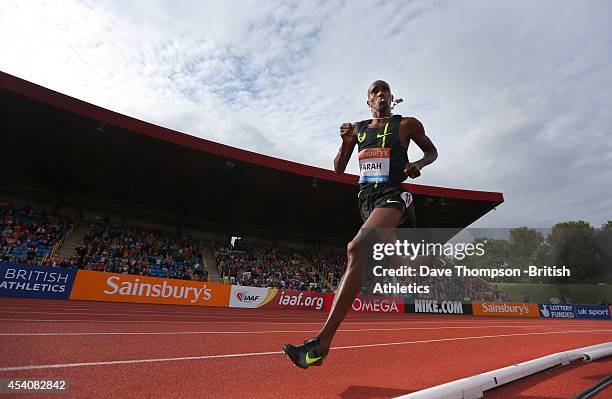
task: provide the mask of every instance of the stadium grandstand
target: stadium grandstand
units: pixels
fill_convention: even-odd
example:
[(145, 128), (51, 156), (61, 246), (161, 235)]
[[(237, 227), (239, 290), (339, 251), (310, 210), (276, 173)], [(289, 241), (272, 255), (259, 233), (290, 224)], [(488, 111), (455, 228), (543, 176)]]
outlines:
[[(2, 219), (2, 242), (0, 260), (121, 273), (254, 286), (325, 292), (334, 291), (346, 266), (345, 246), (361, 225), (357, 207), (346, 207), (356, 196), (357, 176), (301, 164), (235, 148), (167, 129), (92, 105), (0, 72), (0, 99), (5, 115), (3, 144), (0, 148)], [(414, 196), (418, 227), (461, 229), (471, 224), (503, 202), (501, 193), (405, 184)], [(435, 294), (439, 299), (474, 300), (507, 300), (499, 289), (481, 280), (473, 279), (437, 285)], [(470, 287), (471, 297), (465, 297), (465, 286)], [(243, 238), (232, 243), (232, 236)]]

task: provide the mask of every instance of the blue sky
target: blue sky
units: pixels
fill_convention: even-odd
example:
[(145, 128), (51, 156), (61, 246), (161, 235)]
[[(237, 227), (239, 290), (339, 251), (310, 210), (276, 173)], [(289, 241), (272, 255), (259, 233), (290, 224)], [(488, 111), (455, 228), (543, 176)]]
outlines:
[[(342, 122), (367, 119), (366, 92), (371, 80), (386, 79), (403, 102), (395, 111), (420, 119), (441, 155), (414, 183), (447, 187), (504, 192), (506, 202), (476, 223), (476, 227), (549, 226), (561, 220), (586, 220), (597, 226), (612, 218), (612, 28), (610, 23), (611, 1), (568, 2), (550, 1), (426, 1), (422, 2), (348, 1), (315, 2), (237, 1), (212, 2), (202, 1), (0, 1), (0, 70), (110, 109), (193, 135), (262, 153), (329, 169), (340, 142), (338, 128)], [(420, 158), (420, 151), (411, 147), (410, 159)], [(347, 171), (357, 173), (357, 164), (353, 158)]]

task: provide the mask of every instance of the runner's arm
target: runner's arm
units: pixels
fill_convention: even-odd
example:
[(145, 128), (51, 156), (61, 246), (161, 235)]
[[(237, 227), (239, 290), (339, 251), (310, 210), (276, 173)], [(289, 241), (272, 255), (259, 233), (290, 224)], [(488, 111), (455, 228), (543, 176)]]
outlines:
[(436, 148), (430, 139), (426, 134), (423, 125), (418, 119), (411, 117), (402, 119), (401, 126), (401, 132), (405, 139), (406, 145), (412, 139), (419, 147), (423, 151), (424, 155), (421, 159), (415, 162), (410, 162), (406, 165), (405, 170), (406, 175), (412, 178), (420, 177), (420, 170), (424, 167), (434, 162), (438, 158), (438, 153)]
[(334, 160), (334, 169), (336, 173), (342, 173), (344, 172), (349, 161), (355, 146), (357, 142), (356, 132), (357, 126), (356, 124), (344, 123), (340, 129), (342, 141), (342, 144)]
[(415, 118), (405, 118), (401, 123), (408, 125), (410, 133), (410, 137), (418, 146), (423, 151), (424, 155), (419, 161), (413, 162), (418, 165), (420, 169), (432, 163), (437, 159), (438, 155), (437, 149), (425, 132), (425, 130), (421, 122)]

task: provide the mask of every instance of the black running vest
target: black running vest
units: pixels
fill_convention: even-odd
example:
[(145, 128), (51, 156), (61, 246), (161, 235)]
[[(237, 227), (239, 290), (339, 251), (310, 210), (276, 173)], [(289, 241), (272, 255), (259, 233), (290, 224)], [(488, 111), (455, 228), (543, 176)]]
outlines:
[[(387, 123), (387, 125), (380, 128), (370, 128), (366, 127), (373, 121), (371, 119), (359, 122), (357, 128), (357, 136), (360, 170), (360, 178), (359, 182), (362, 188), (371, 185), (398, 185), (407, 178), (404, 169), (408, 161), (407, 149), (402, 147), (399, 136), (401, 115), (393, 115)], [(388, 156), (388, 176), (385, 182), (386, 170), (385, 160)], [(374, 161), (368, 162), (369, 158)]]

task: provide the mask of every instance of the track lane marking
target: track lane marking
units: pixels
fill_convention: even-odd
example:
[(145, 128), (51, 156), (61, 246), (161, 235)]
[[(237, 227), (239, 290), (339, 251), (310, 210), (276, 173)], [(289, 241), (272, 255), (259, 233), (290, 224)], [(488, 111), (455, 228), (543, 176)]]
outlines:
[[(209, 355), (182, 357), (141, 359), (89, 362), (22, 366), (0, 367), (0, 372), (65, 368), (112, 365), (149, 363), (203, 360), (261, 356), (283, 354), (283, 352), (279, 351), (277, 352), (260, 352), (231, 354)], [(329, 350), (340, 350), (405, 345), (455, 341), (510, 337), (555, 334), (582, 333), (612, 332), (612, 330), (580, 330), (576, 331), (569, 331), (530, 333), (504, 334), (466, 337), (444, 338), (427, 340), (405, 341), (385, 343), (344, 346), (333, 347)]]
[[(289, 317), (269, 315), (255, 315), (225, 314), (221, 313), (212, 315), (206, 315), (195, 313), (162, 313), (148, 314), (156, 311), (142, 311), (138, 312), (106, 313), (70, 312), (27, 311), (14, 311), (0, 310), (0, 313), (17, 314), (37, 314), (60, 315), (77, 315), (100, 316), (143, 316), (166, 317), (197, 318), (225, 319), (230, 318), (268, 320), (282, 320), (286, 319), (295, 320), (295, 317)], [(366, 314), (354, 313), (349, 313), (346, 320), (348, 321), (361, 320), (369, 322), (380, 321), (388, 323), (403, 323), (408, 322), (412, 323), (433, 324), (446, 324), (487, 323), (491, 320), (500, 320), (500, 318), (494, 317), (484, 317), (490, 320), (483, 320), (483, 317), (479, 317), (471, 315), (452, 315), (440, 314), (435, 316), (446, 316), (471, 317), (471, 320), (460, 320), (452, 319), (432, 320), (412, 319), (411, 316), (423, 316), (426, 314), (402, 314), (398, 313), (388, 314), (387, 317), (367, 317)], [(320, 317), (316, 316), (309, 317), (301, 316), (302, 320), (324, 321), (325, 317), (322, 314)], [(568, 325), (582, 325), (579, 320), (562, 320)], [(505, 323), (520, 322), (525, 322), (525, 319), (517, 320), (503, 318)], [(399, 316), (401, 315), (409, 316), (401, 320), (388, 316)], [(559, 320), (548, 320), (547, 323), (552, 323)], [(14, 320), (12, 319), (0, 319), (1, 320)], [(287, 312), (284, 309), (282, 313)]]
[[(266, 312), (262, 315), (244, 315), (244, 311), (252, 311), (256, 309), (228, 308), (222, 308), (222, 311), (212, 311), (221, 308), (211, 307), (195, 307), (201, 311), (160, 312), (159, 309), (153, 310), (144, 310), (134, 308), (120, 309), (120, 313), (97, 313), (97, 311), (103, 311), (107, 312), (111, 309), (105, 309), (105, 307), (93, 308), (85, 308), (46, 306), (37, 306), (33, 308), (23, 308), (24, 311), (17, 311), (14, 309), (22, 309), (20, 306), (10, 307), (14, 310), (0, 310), (0, 313), (20, 313), (55, 314), (79, 314), (102, 315), (144, 315), (153, 313), (153, 316), (166, 315), (173, 316), (178, 315), (222, 318), (231, 317), (260, 318), (264, 319), (267, 318), (294, 319), (294, 317), (286, 316), (288, 310), (260, 309)], [(374, 321), (384, 321), (388, 320), (393, 316), (406, 316), (410, 317), (415, 316), (419, 318), (414, 321), (438, 323), (441, 317), (449, 316), (449, 321), (453, 322), (462, 323), (467, 321), (455, 319), (463, 317), (476, 317), (468, 314), (449, 314), (405, 313), (386, 313), (377, 315), (376, 312), (367, 312), (365, 313), (349, 313), (346, 317)], [(304, 319), (325, 319), (324, 315), (319, 316), (315, 315), (301, 315), (300, 317)], [(311, 313), (315, 310), (303, 309), (290, 309), (306, 313)], [(127, 303), (105, 302), (104, 305), (124, 305)], [(57, 312), (41, 311), (46, 308)], [(136, 304), (145, 307), (152, 304)], [(69, 310), (74, 310), (79, 312), (64, 312)], [(211, 314), (201, 314), (205, 312), (213, 313)], [(94, 311), (92, 313), (81, 311)], [(156, 303), (154, 307), (160, 307)], [(487, 317), (492, 319), (495, 317)], [(186, 306), (179, 306), (183, 308)]]
[[(147, 316), (150, 314), (133, 313), (100, 313), (78, 312), (59, 312), (37, 311), (10, 311), (0, 310), (0, 314), (37, 314), (60, 315), (76, 315), (99, 316)], [(264, 319), (295, 319), (295, 317), (285, 316), (287, 317), (275, 316), (263, 316), (265, 317), (254, 315), (243, 316), (223, 315), (216, 315), (188, 314), (162, 313), (156, 313), (149, 316), (177, 317), (186, 318), (208, 318), (221, 319), (231, 317)], [(323, 316), (319, 317), (306, 317), (306, 319), (319, 319), (324, 320)]]
[[(85, 319), (34, 319), (12, 318), (0, 318), (0, 321), (21, 322), (41, 322), (45, 323), (52, 322), (71, 322), (108, 323), (163, 323), (186, 324), (282, 324), (287, 325), (310, 324), (314, 324), (318, 325), (323, 324), (324, 320), (313, 322), (304, 322), (296, 321), (292, 322), (244, 321), (192, 321), (170, 320), (107, 320)], [(442, 321), (436, 322), (421, 322), (410, 320), (402, 321), (368, 322), (350, 321), (346, 321), (341, 324), (345, 325), (384, 324), (389, 325), (405, 323), (412, 324), (457, 324), (452, 322), (446, 322)], [(600, 324), (584, 324), (578, 323), (558, 324), (548, 323), (532, 324), (530, 326), (551, 327), (570, 326), (570, 327), (593, 326), (600, 326)], [(467, 321), (461, 324), (470, 324), (482, 327), (484, 325), (476, 323), (491, 323), (491, 320), (477, 320), (472, 321)], [(602, 320), (602, 324), (610, 321)]]
[[(164, 331), (160, 332), (150, 331), (137, 332), (131, 331), (87, 332), (22, 332), (0, 333), (0, 336), (69, 336), (124, 335), (181, 335), (214, 334), (218, 335), (223, 334), (261, 334), (284, 333), (307, 333), (316, 332), (319, 330), (265, 330), (261, 331), (253, 330), (248, 331), (178, 331), (172, 332)], [(339, 329), (338, 332), (369, 332), (384, 331), (391, 332), (396, 331), (419, 330), (423, 330), (427, 331), (431, 330), (464, 329), (497, 328), (511, 328), (526, 329), (535, 328), (539, 329), (543, 328), (557, 328), (560, 326), (555, 326), (503, 325), (494, 325), (484, 326), (480, 325), (478, 326), (451, 326), (429, 327), (410, 327), (388, 328), (345, 329)]]

